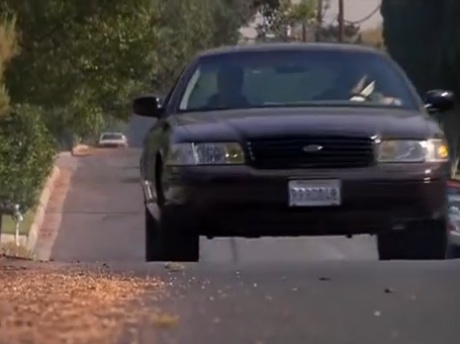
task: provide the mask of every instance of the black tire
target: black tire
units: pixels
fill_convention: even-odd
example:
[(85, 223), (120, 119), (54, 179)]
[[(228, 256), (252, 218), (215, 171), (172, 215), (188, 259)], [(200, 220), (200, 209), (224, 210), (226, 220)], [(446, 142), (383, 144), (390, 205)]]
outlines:
[(161, 219), (158, 224), (147, 209), (145, 215), (146, 219), (145, 228), (146, 234), (145, 238), (146, 242), (146, 261), (150, 262), (154, 261), (163, 262), (197, 262), (199, 259), (199, 234), (192, 222), (188, 221), (175, 213), (168, 211), (168, 208), (164, 208), (161, 215)]
[(448, 258), (451, 259), (460, 259), (460, 247), (458, 246), (453, 246), (453, 245), (449, 247), (448, 254)]
[(147, 208), (145, 208), (145, 258), (146, 262), (151, 262), (158, 261), (160, 257), (159, 255), (159, 251), (157, 247), (159, 242), (158, 225), (156, 221)]
[(377, 249), (380, 260), (439, 260), (446, 259), (448, 247), (448, 235), (446, 221), (428, 221), (423, 224), (417, 224), (404, 230), (396, 231), (388, 231), (377, 234)]

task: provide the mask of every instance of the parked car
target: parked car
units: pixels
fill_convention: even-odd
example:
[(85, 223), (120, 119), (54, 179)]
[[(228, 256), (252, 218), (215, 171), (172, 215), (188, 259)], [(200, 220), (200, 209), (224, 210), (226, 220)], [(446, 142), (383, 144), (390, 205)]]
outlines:
[(222, 48), (201, 53), (186, 67), (161, 105), (158, 98), (150, 95), (136, 98), (133, 103), (134, 114), (157, 119), (144, 142), (140, 168), (144, 192), (146, 261), (199, 261), (199, 235), (211, 238), (223, 236), (259, 237), (264, 236), (315, 236), (376, 234), (379, 259), (445, 259), (448, 245), (447, 182), (450, 173), (448, 150), (443, 132), (430, 114), (439, 114), (451, 109), (454, 103), (453, 92), (441, 90), (428, 91), (423, 102), (399, 66), (385, 54), (372, 48), (345, 44), (290, 43), (286, 44), (267, 44)]
[(100, 135), (98, 142), (98, 146), (103, 147), (114, 147), (112, 148), (121, 147), (127, 147), (128, 145), (128, 141), (125, 135), (121, 133), (113, 132), (105, 132)]
[(449, 258), (460, 258), (460, 181), (453, 180), (448, 182), (448, 198), (449, 220), (449, 229), (450, 239)]

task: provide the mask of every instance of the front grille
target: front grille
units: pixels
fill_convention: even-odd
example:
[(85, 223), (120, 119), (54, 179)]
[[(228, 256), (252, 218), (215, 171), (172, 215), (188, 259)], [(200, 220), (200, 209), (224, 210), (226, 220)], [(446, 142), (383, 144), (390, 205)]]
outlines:
[[(374, 149), (373, 140), (368, 137), (317, 136), (309, 136), (300, 138), (285, 138), (263, 139), (252, 140), (248, 142), (248, 153), (251, 165), (256, 168), (265, 169), (288, 169), (292, 168), (313, 169), (336, 168), (356, 168), (370, 166), (374, 161)], [(312, 146), (321, 146), (321, 150), (305, 151), (305, 147)]]

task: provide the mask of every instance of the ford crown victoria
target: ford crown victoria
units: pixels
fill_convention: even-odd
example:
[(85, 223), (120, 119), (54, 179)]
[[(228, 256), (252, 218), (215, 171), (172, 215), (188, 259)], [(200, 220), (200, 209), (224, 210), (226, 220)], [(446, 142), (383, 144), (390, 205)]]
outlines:
[(373, 49), (355, 45), (290, 43), (221, 48), (201, 53), (183, 70), (171, 91), (164, 99), (149, 95), (136, 98), (133, 103), (134, 114), (158, 119), (145, 139), (140, 167), (144, 192), (146, 248), (146, 261), (199, 261), (199, 237), (239, 236), (253, 238), (264, 236), (351, 236), (361, 234), (375, 234), (380, 259), (442, 259), (446, 256), (448, 236), (446, 183), (449, 176), (448, 150), (444, 135), (434, 118), (453, 107), (453, 93), (442, 90), (429, 91), (422, 100), (402, 70), (386, 55)]

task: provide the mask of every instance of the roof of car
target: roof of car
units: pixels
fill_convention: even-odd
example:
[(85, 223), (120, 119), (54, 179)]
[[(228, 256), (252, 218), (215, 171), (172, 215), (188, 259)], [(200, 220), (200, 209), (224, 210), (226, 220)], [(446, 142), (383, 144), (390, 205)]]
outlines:
[(365, 52), (373, 54), (380, 54), (381, 52), (374, 48), (368, 46), (348, 43), (302, 43), (296, 42), (294, 43), (260, 43), (248, 45), (241, 45), (227, 46), (206, 50), (200, 53), (197, 57), (220, 55), (237, 53), (252, 52), (289, 51), (295, 50), (308, 51), (319, 51), (317, 50), (334, 51)]

